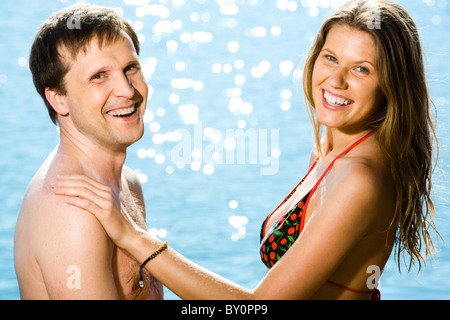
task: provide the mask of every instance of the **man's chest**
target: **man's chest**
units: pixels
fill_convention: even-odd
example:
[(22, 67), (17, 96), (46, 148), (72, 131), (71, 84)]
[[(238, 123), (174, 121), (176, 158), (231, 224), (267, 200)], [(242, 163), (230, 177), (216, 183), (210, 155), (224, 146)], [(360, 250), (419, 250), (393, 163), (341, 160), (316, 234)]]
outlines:
[[(112, 265), (113, 269), (113, 273), (118, 291), (121, 299), (151, 299), (153, 295), (151, 283), (152, 278), (146, 270), (143, 270), (144, 282), (144, 286), (142, 289), (139, 285), (140, 278), (139, 271), (140, 262), (137, 261), (125, 251), (117, 247), (114, 248)], [(140, 227), (146, 230), (146, 221), (145, 206), (142, 199), (125, 187), (121, 192), (120, 199), (121, 212), (127, 219), (131, 219)]]

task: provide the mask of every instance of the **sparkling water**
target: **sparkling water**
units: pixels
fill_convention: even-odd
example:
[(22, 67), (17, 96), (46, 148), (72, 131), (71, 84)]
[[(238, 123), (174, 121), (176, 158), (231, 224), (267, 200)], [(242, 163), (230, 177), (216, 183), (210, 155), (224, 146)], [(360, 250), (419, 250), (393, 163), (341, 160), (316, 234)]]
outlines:
[[(129, 149), (126, 164), (137, 172), (143, 185), (147, 208), (147, 221), (151, 232), (195, 262), (247, 287), (254, 287), (267, 272), (259, 257), (259, 233), (262, 221), (286, 196), (306, 172), (313, 141), (311, 127), (306, 111), (301, 85), (304, 60), (321, 23), (343, 1), (327, 0), (305, 0), (299, 1), (277, 0), (99, 0), (94, 3), (113, 7), (131, 21), (142, 43), (141, 60), (150, 92), (145, 120), (146, 130), (144, 137)], [(0, 121), (0, 299), (20, 299), (13, 263), (13, 238), (15, 223), (25, 189), (33, 175), (58, 141), (58, 133), (33, 85), (28, 68), (28, 55), (35, 33), (40, 25), (50, 14), (75, 2), (51, 0), (6, 0), (0, 2), (0, 91), (2, 115)], [(437, 108), (437, 124), (440, 143), (440, 168), (435, 177), (436, 224), (442, 236), (448, 239), (450, 210), (448, 182), (445, 173), (449, 167), (449, 112), (447, 106), (450, 101), (448, 77), (450, 71), (448, 63), (450, 6), (447, 0), (401, 1), (413, 17), (421, 32), (431, 93)], [(419, 276), (405, 271), (400, 276), (393, 258), (387, 265), (381, 280), (382, 299), (450, 299), (450, 253), (447, 246), (440, 241), (435, 258)], [(178, 299), (174, 294), (166, 289), (166, 299)]]

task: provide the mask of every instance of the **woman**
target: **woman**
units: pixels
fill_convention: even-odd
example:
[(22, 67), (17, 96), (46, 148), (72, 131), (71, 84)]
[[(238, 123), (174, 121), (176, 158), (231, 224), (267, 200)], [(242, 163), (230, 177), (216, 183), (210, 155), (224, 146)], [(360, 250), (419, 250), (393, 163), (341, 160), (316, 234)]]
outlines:
[[(407, 253), (410, 258), (409, 269), (418, 261), (419, 266), (434, 247), (428, 229), (433, 227), (434, 206), (431, 200), (432, 140), (435, 136), (429, 113), (429, 102), (420, 43), (416, 26), (406, 11), (399, 5), (387, 0), (363, 1), (350, 1), (323, 24), (308, 57), (304, 71), (304, 90), (315, 131), (316, 143), (308, 173), (288, 196), (264, 221), (261, 232), (261, 260), (268, 268), (267, 274), (253, 290), (246, 289), (192, 263), (177, 252), (135, 225), (126, 222), (110, 189), (87, 177), (73, 176), (62, 177), (52, 186), (56, 194), (65, 195), (67, 203), (89, 211), (97, 217), (114, 242), (142, 262), (144, 267), (173, 292), (183, 299), (379, 299), (379, 292), (375, 288), (379, 275), (395, 246), (399, 260), (402, 253)], [(321, 139), (323, 127), (326, 133)]]

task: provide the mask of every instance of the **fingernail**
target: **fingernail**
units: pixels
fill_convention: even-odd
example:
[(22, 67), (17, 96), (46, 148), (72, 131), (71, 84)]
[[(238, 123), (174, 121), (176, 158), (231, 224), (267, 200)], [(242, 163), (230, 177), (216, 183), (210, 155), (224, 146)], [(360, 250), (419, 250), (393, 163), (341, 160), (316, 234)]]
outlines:
[(56, 184), (57, 181), (55, 180), (51, 180), (50, 185), (52, 185), (52, 186)]

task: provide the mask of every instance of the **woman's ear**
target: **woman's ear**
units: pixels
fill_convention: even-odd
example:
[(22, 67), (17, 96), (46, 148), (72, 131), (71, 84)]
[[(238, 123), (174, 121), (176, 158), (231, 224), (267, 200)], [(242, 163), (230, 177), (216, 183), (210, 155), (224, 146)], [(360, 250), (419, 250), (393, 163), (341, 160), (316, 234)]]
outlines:
[(45, 90), (45, 96), (47, 100), (53, 108), (58, 115), (62, 116), (66, 116), (70, 113), (69, 112), (68, 108), (62, 95), (55, 90), (47, 87)]

